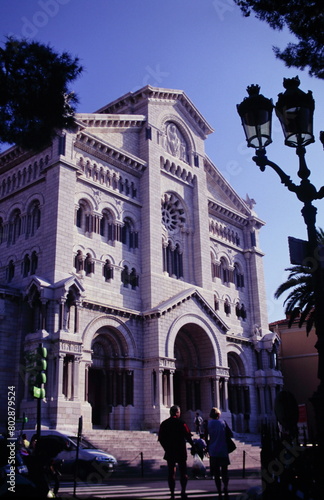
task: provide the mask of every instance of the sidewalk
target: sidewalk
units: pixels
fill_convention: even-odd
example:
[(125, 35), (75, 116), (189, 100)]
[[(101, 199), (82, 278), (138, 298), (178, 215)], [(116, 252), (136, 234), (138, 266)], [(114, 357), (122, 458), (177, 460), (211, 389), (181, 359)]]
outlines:
[[(76, 484), (76, 497), (73, 496), (74, 488), (73, 483), (63, 483), (57, 495), (61, 498), (66, 498), (70, 499), (74, 498), (83, 499), (89, 498), (104, 499), (108, 498), (122, 500), (132, 499), (143, 500), (165, 500), (170, 498), (167, 480), (167, 471), (165, 470), (152, 473), (144, 477), (119, 477), (115, 476), (104, 483), (96, 485), (86, 484)], [(248, 500), (246, 493), (250, 488), (261, 486), (260, 471), (256, 470), (247, 471), (243, 479), (241, 471), (230, 471), (229, 492), (229, 500)], [(213, 499), (217, 498), (214, 480), (210, 477), (197, 479), (189, 477), (187, 488), (188, 500), (195, 499)], [(180, 482), (177, 474), (176, 487), (176, 499), (180, 497)]]

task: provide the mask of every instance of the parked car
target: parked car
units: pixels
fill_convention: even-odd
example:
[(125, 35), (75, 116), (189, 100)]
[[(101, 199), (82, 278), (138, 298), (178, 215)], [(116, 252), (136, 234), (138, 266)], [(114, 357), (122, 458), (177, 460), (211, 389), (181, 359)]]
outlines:
[[(115, 457), (97, 448), (84, 438), (80, 438), (78, 460), (76, 464), (77, 446), (77, 437), (66, 433), (54, 430), (42, 430), (39, 443), (36, 445), (43, 447), (44, 453), (48, 453), (54, 460), (54, 464), (56, 464), (62, 476), (74, 476), (75, 472), (78, 479), (94, 483), (98, 483), (108, 479), (115, 469), (117, 465), (117, 461)], [(36, 430), (25, 432), (30, 441)]]

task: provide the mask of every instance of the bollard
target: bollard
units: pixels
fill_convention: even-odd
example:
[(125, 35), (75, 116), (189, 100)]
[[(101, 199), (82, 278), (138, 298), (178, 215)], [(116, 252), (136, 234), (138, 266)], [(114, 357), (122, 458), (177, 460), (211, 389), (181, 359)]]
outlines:
[(143, 452), (140, 452), (141, 460), (141, 477), (144, 477), (144, 465), (143, 456)]
[(247, 451), (243, 450), (243, 463), (242, 474), (242, 478), (245, 478), (245, 468), (246, 456), (246, 452)]

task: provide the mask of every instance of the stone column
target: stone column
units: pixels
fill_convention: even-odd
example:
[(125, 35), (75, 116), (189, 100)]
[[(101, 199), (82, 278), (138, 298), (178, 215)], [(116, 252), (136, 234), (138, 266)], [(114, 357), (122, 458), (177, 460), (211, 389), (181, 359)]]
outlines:
[(163, 368), (159, 368), (159, 372), (158, 389), (158, 396), (159, 404), (160, 408), (163, 407), (163, 378), (164, 370)]
[(214, 384), (215, 384), (215, 399), (214, 403), (216, 407), (220, 408), (220, 391), (219, 387), (220, 377), (218, 376), (216, 376)]
[(62, 330), (64, 327), (64, 317), (65, 301), (67, 301), (63, 298), (62, 297), (60, 303), (59, 320), (59, 330)]
[(173, 404), (174, 398), (174, 387), (173, 382), (175, 370), (170, 370), (169, 383), (169, 392), (168, 399), (169, 405), (170, 407), (172, 402)]
[(65, 353), (59, 353), (58, 358), (59, 361), (58, 366), (58, 372), (56, 380), (57, 380), (57, 386), (56, 390), (58, 399), (64, 399), (63, 390), (63, 373), (64, 359), (66, 355)]
[(228, 378), (224, 378), (224, 411), (228, 411)]
[(81, 388), (80, 379), (80, 370), (81, 356), (74, 356), (73, 369), (73, 395), (72, 399), (75, 400), (79, 400), (80, 398), (80, 386)]
[(88, 362), (86, 364), (85, 362), (84, 375), (85, 375), (84, 382), (84, 401), (88, 402), (88, 395), (89, 385), (88, 387), (89, 379), (89, 369), (92, 363)]

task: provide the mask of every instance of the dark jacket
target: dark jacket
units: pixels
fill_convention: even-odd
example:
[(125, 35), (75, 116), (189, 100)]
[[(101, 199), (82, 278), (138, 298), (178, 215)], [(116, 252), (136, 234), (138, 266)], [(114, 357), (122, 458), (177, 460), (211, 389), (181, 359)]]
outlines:
[(161, 444), (165, 452), (164, 458), (165, 460), (177, 462), (186, 461), (187, 455), (186, 442), (189, 442), (193, 447), (193, 443), (190, 431), (187, 425), (182, 419), (172, 416), (161, 423), (158, 436), (158, 440)]

